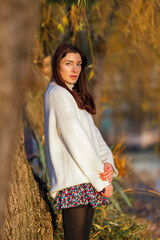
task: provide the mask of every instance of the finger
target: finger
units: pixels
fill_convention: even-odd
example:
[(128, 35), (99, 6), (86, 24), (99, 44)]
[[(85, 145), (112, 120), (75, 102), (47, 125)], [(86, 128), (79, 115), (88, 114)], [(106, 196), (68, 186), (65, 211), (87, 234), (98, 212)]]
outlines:
[(111, 183), (112, 182), (112, 178), (109, 178), (108, 183)]
[(113, 171), (107, 171), (109, 170), (103, 172), (100, 174), (112, 174), (113, 176)]
[(108, 198), (112, 196), (112, 193), (106, 193), (101, 196), (106, 197)]
[(102, 176), (113, 176), (113, 173), (109, 172), (110, 173), (106, 172), (101, 173), (98, 175)]
[(101, 177), (99, 178), (103, 181), (112, 181), (114, 179), (111, 177), (107, 178), (109, 177)]
[(106, 177), (108, 178), (104, 177), (99, 178), (103, 181), (108, 181), (110, 184), (112, 182), (112, 178), (110, 178)]
[(106, 172), (104, 169), (104, 172), (108, 173), (112, 173), (113, 175), (113, 170), (111, 168), (110, 170), (106, 170)]
[(111, 189), (107, 192), (112, 193), (114, 191)]
[(100, 194), (104, 197), (108, 197), (112, 196), (113, 191), (112, 186), (112, 184), (109, 185), (105, 188), (105, 192), (103, 192), (105, 193), (101, 192), (103, 194)]
[(108, 191), (103, 194), (106, 195), (108, 197), (112, 196), (113, 191)]
[(99, 175), (100, 178), (104, 178), (109, 179), (114, 177), (112, 176), (114, 175), (110, 174), (101, 175), (103, 174)]
[(99, 174), (103, 175), (110, 174), (112, 172), (105, 171)]
[(108, 195), (107, 196), (111, 194), (112, 196), (113, 190), (111, 189), (107, 189), (104, 194)]
[(108, 181), (110, 184), (112, 182), (112, 178), (108, 178), (102, 177), (104, 178), (99, 178), (103, 181)]
[(113, 188), (112, 184), (111, 184), (106, 187), (106, 191), (110, 191), (114, 189)]
[(109, 173), (111, 174), (99, 174), (100, 177), (108, 177), (109, 178), (113, 177), (113, 174)]

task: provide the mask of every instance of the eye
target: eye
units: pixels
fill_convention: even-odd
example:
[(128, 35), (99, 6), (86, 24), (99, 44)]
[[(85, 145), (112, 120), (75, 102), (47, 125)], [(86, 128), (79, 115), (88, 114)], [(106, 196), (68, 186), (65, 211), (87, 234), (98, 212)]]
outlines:
[(71, 65), (71, 63), (69, 62), (67, 62), (66, 65)]
[(79, 63), (76, 65), (80, 66), (83, 64)]

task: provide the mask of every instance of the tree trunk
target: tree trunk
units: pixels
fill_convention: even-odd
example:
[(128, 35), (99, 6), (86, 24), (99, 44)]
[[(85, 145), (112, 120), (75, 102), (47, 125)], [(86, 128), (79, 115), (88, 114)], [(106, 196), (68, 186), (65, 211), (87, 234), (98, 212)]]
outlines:
[(46, 239), (53, 240), (53, 234), (52, 217), (50, 213), (50, 206), (47, 205), (45, 200), (47, 197), (45, 193), (40, 188), (39, 184), (35, 181), (30, 165), (27, 160), (25, 151), (24, 146), (23, 127), (22, 127), (20, 136), (17, 146), (15, 156), (15, 160), (12, 166), (11, 175), (9, 186), (10, 186), (10, 191), (6, 211), (7, 216), (4, 224), (2, 228), (0, 240), (5, 240), (9, 239), (16, 240), (37, 240), (35, 239), (46, 240)]
[[(18, 0), (16, 1), (1, 1), (0, 14), (0, 22), (1, 34), (0, 41), (1, 49), (0, 72), (0, 146), (1, 157), (0, 162), (0, 230), (3, 224), (3, 226), (0, 239), (8, 239), (17, 240), (26, 239), (30, 240), (41, 239), (52, 239), (53, 232), (50, 214), (41, 194), (40, 194), (38, 186), (34, 179), (32, 172), (26, 158), (24, 151), (24, 147), (23, 132), (19, 135), (21, 121), (20, 120), (21, 112), (24, 101), (24, 96), (26, 89), (30, 89), (38, 83), (32, 73), (31, 68), (31, 60), (33, 53), (33, 43), (34, 29), (39, 18), (38, 15), (38, 1), (26, 0)], [(18, 143), (17, 141), (19, 136), (21, 137)], [(17, 146), (16, 155), (15, 152), (16, 145)]]

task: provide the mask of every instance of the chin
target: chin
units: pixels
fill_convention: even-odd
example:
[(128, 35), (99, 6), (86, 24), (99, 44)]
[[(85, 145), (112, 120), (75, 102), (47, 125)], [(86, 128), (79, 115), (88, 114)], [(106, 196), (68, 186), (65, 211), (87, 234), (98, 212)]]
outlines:
[(73, 80), (69, 81), (69, 83), (74, 84), (78, 81), (76, 80)]

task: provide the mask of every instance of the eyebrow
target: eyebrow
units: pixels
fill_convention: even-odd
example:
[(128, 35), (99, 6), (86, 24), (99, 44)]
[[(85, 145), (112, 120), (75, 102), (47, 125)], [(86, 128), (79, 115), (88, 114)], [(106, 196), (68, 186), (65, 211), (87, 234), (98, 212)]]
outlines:
[[(74, 62), (70, 60), (66, 60), (63, 62), (69, 61), (70, 62)], [(83, 62), (81, 61), (76, 61), (79, 62)]]

